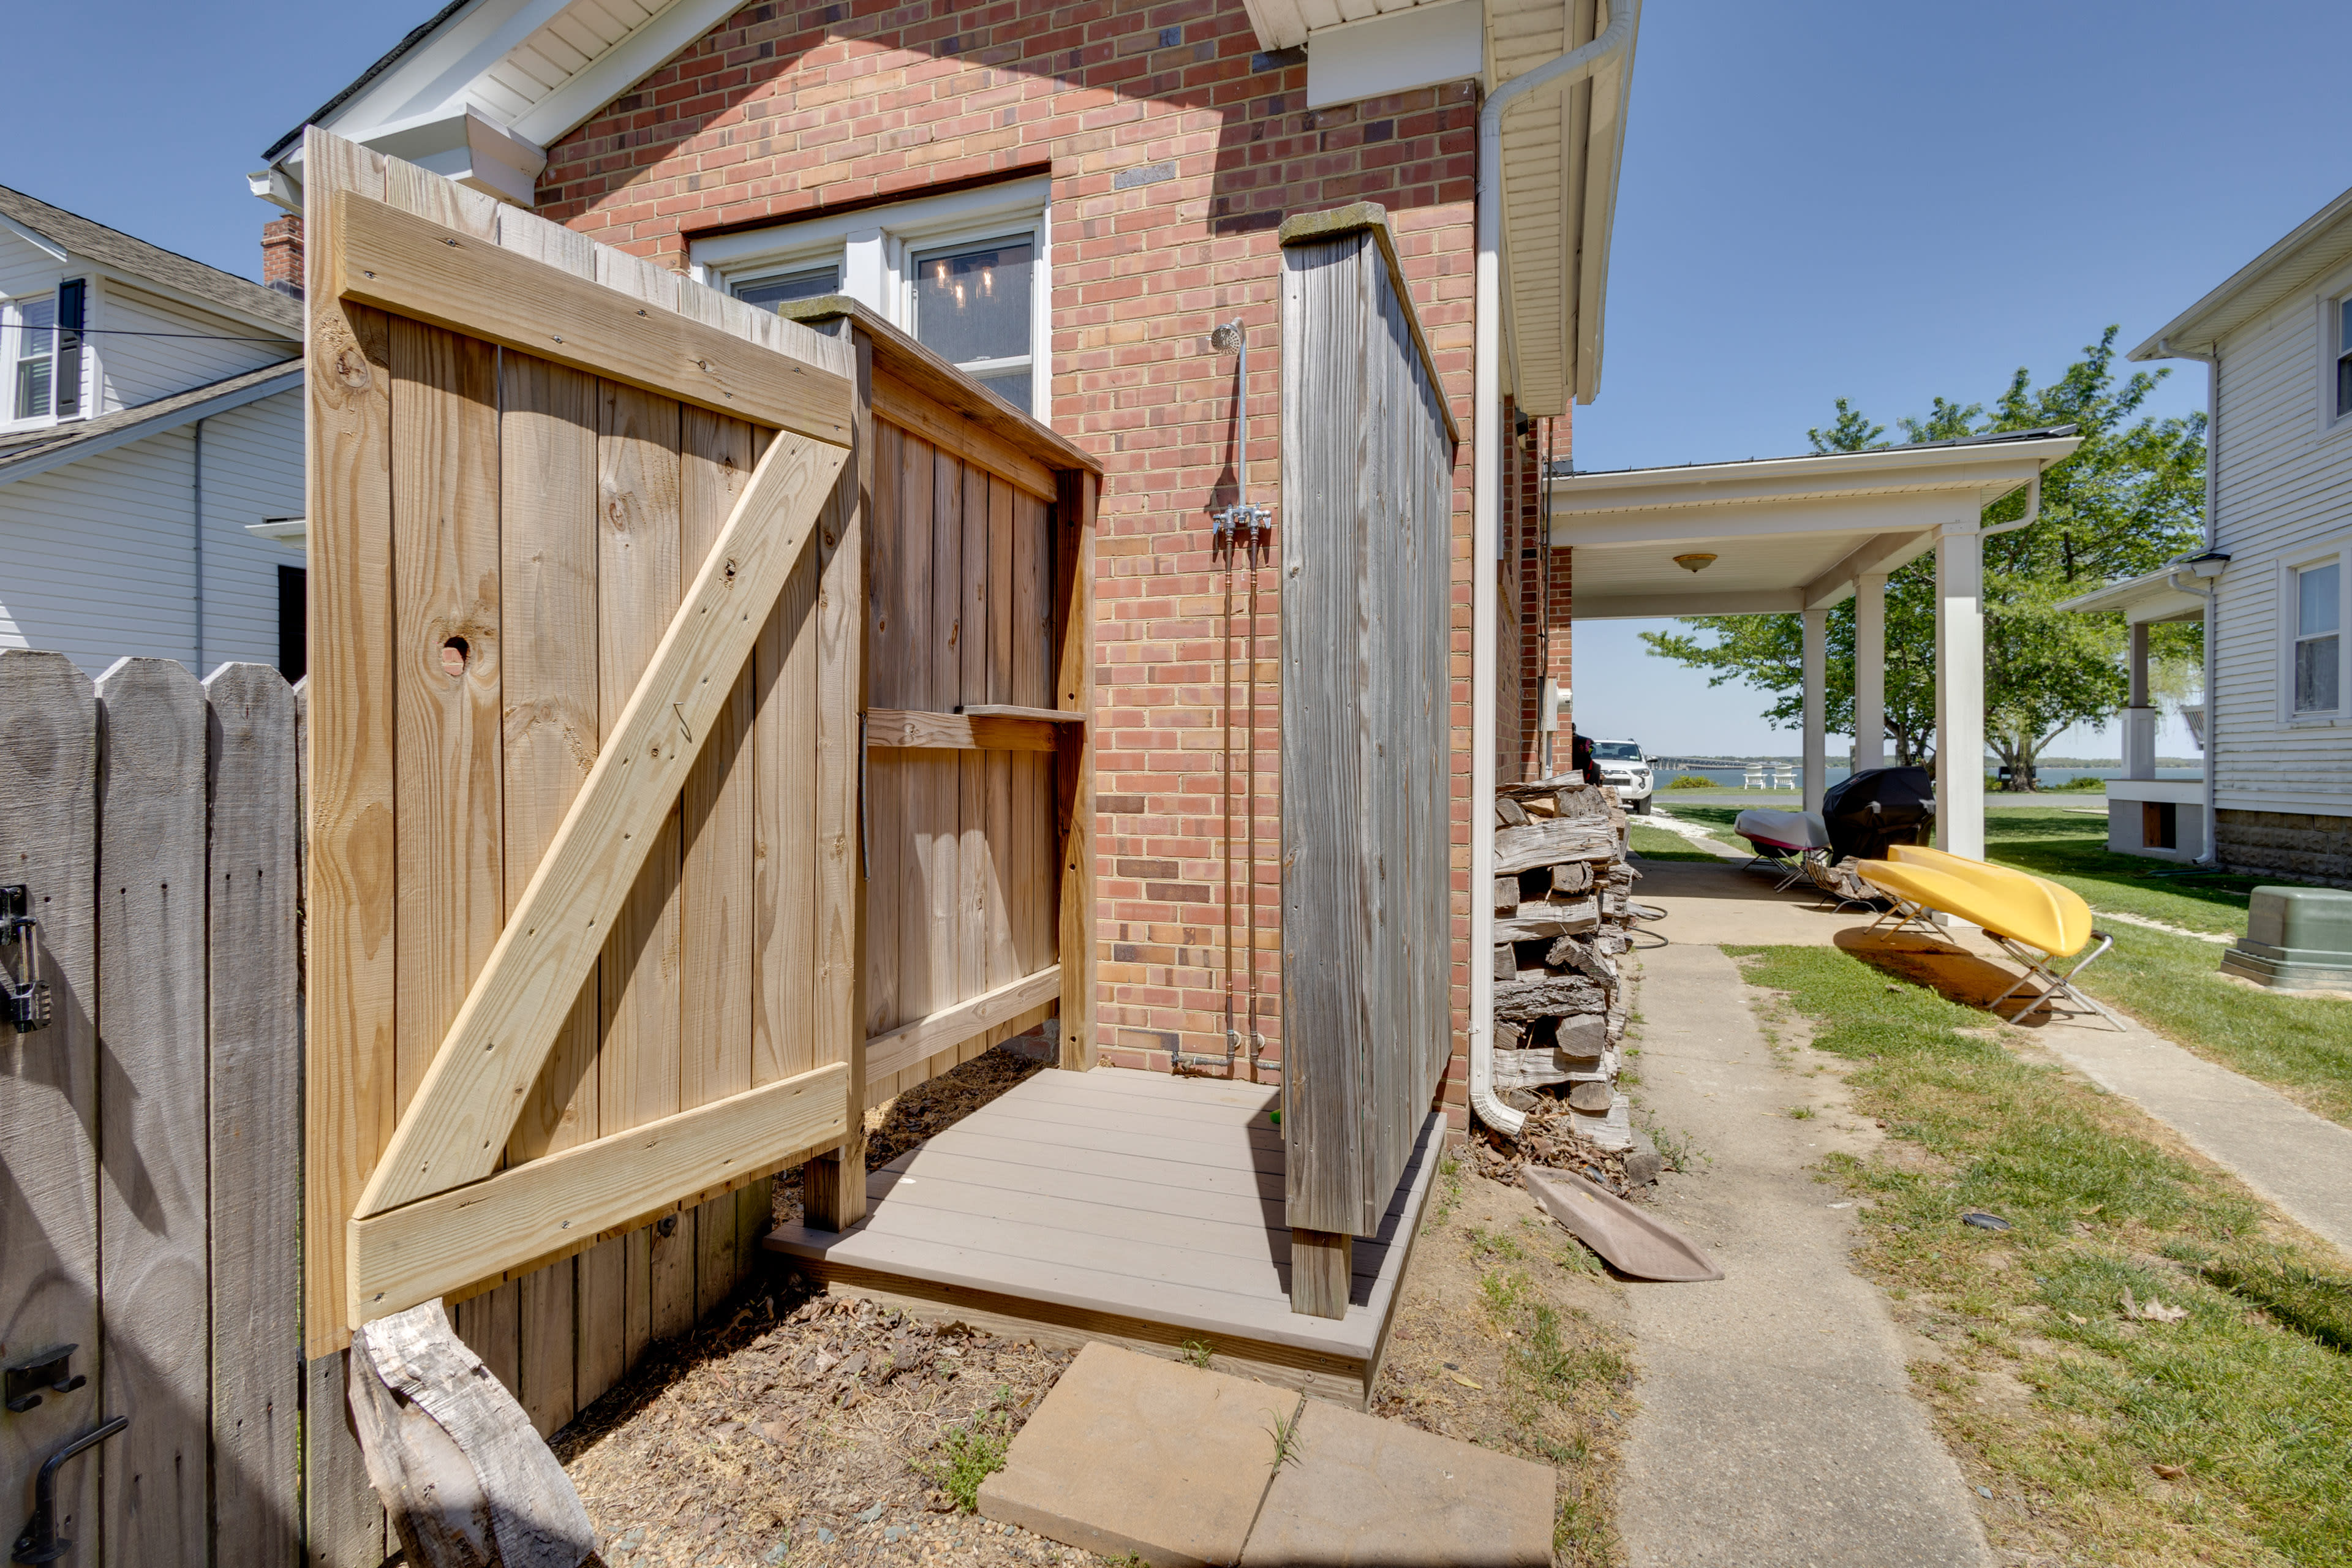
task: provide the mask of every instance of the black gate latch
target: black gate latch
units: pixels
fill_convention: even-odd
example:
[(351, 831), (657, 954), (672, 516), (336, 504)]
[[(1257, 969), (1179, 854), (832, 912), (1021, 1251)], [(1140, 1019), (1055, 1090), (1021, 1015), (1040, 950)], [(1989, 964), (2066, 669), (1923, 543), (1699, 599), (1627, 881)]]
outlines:
[(13, 943), (19, 949), (14, 973), (0, 967), (0, 1016), (19, 1036), (45, 1028), (51, 1021), (50, 988), (40, 977), (38, 922), (29, 915), (29, 893), (26, 884), (0, 885), (0, 943)]
[(7, 1364), (0, 1373), (5, 1386), (0, 1389), (7, 1412), (22, 1415), (41, 1405), (44, 1393), (68, 1394), (85, 1385), (86, 1377), (70, 1373), (69, 1361), (78, 1345), (66, 1343), (32, 1352)]
[(57, 1536), (56, 1477), (65, 1462), (127, 1427), (129, 1418), (120, 1415), (89, 1431), (48, 1456), (37, 1475), (35, 1512), (15, 1542), (11, 1561), (24, 1565), (53, 1563), (71, 1550), (74, 1542)]

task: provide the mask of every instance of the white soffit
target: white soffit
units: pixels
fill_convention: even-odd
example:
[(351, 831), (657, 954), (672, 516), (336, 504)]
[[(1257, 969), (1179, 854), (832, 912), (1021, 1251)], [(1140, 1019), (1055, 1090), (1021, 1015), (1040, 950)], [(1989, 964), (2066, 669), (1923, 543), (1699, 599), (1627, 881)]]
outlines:
[[(1307, 41), (1310, 33), (1416, 8), (1416, 0), (1243, 0), (1261, 47), (1268, 51), (1290, 47)], [(1431, 9), (1448, 3), (1452, 0), (1429, 0)]]
[(2145, 361), (2171, 357), (2179, 348), (2210, 349), (2219, 340), (2300, 293), (2314, 289), (2352, 257), (2352, 190), (2346, 191), (2128, 353), (2129, 360)]
[(1481, 0), (1447, 0), (1442, 4), (1420, 5), (1316, 33), (1307, 57), (1307, 107), (1318, 109), (1480, 76), (1484, 68), (1484, 14)]

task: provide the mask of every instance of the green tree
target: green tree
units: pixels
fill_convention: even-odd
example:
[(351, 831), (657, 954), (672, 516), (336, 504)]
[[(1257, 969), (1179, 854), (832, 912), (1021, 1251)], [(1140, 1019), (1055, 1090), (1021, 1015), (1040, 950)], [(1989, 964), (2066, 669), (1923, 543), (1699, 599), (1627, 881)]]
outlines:
[[(2149, 572), (2195, 546), (2201, 515), (2204, 416), (2158, 420), (2141, 409), (2165, 371), (2116, 377), (2114, 326), (2054, 381), (2037, 389), (2022, 368), (1990, 407), (1934, 398), (1927, 416), (1896, 421), (1912, 443), (2073, 425), (2082, 445), (2044, 476), (2038, 522), (1985, 541), (1986, 714), (1989, 743), (2011, 772), (2011, 789), (2031, 789), (2037, 758), (2060, 731), (2077, 722), (2107, 719), (2125, 698), (2118, 622), (2057, 611), (2057, 603), (2106, 581)], [(1801, 618), (1789, 616), (1683, 617), (1690, 631), (1643, 634), (1653, 651), (1709, 673), (1710, 686), (1738, 679), (1775, 695), (1764, 717), (1786, 727), (1801, 721)], [(1934, 711), (1934, 579), (1931, 555), (1892, 574), (1886, 593), (1886, 730), (1898, 763), (1926, 765), (1931, 759)], [(1831, 611), (1828, 626), (1827, 727), (1852, 731), (1854, 617), (1851, 598)], [(1881, 448), (1886, 429), (1840, 397), (1831, 424), (1807, 431), (1817, 453)], [(2158, 627), (2152, 653), (2172, 668), (2200, 657), (2201, 628), (2191, 622)], [(2022, 490), (1985, 510), (1986, 525), (2021, 518), (2028, 500)]]

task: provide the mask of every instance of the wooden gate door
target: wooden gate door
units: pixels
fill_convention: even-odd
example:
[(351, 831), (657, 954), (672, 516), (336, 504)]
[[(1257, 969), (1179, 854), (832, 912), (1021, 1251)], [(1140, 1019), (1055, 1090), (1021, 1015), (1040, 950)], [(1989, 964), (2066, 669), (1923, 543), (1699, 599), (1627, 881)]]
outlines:
[[(856, 767), (862, 667), (856, 350), (430, 174), (313, 131), (306, 142), (310, 604), (306, 1339), (312, 1358), (340, 1351), (355, 1324), (436, 1297), (545, 1432), (615, 1383), (649, 1342), (684, 1328), (735, 1285), (766, 1218), (768, 1174), (844, 1142), (859, 1044)], [(350, 1473), (318, 1449), (348, 1438), (314, 1421), (313, 1477)]]

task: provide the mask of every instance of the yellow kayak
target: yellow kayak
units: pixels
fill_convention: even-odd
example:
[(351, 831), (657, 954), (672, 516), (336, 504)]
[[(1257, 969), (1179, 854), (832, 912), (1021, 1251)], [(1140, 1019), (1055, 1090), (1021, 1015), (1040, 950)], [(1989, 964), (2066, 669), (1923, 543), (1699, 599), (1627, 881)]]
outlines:
[(1864, 879), (1895, 896), (1974, 922), (1987, 931), (2056, 956), (2069, 955), (2082, 949), (2093, 937), (2091, 910), (2079, 896), (2054, 882), (2023, 872), (1924, 847), (1890, 845), (1890, 861), (1860, 862), (1855, 868)]

